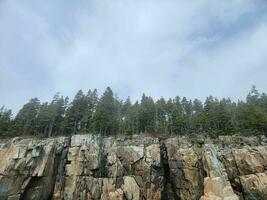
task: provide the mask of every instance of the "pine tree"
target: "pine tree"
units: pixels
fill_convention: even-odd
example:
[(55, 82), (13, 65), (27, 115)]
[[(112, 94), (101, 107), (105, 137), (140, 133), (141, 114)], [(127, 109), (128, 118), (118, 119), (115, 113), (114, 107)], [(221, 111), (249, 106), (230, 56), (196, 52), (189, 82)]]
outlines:
[(218, 129), (217, 118), (216, 114), (216, 110), (217, 106), (219, 103), (217, 99), (211, 96), (210, 96), (208, 97), (207, 97), (205, 102), (204, 105), (204, 117), (205, 115), (204, 123), (204, 127), (205, 131), (209, 132), (211, 131), (215, 131), (215, 133)]
[(139, 127), (140, 127), (138, 118), (138, 114), (140, 105), (138, 101), (136, 101), (135, 104), (132, 105), (130, 109), (131, 110), (128, 110), (127, 116), (128, 116), (130, 123), (130, 133), (132, 134), (139, 133)]
[(191, 100), (188, 101), (186, 98), (187, 97), (183, 97), (182, 101), (181, 102), (183, 117), (184, 124), (183, 131), (185, 133), (193, 132), (192, 131), (193, 127), (192, 126), (193, 110), (193, 105)]
[(82, 90), (79, 90), (77, 94), (75, 95), (74, 99), (71, 104), (68, 108), (66, 112), (66, 115), (64, 121), (64, 129), (66, 134), (76, 134), (80, 131), (85, 129), (88, 119), (85, 119), (86, 114), (87, 116), (88, 106), (88, 101)]
[(11, 118), (12, 114), (11, 110), (6, 109), (3, 105), (0, 109), (0, 136), (7, 136), (9, 134), (11, 123)]
[(53, 98), (52, 102), (47, 106), (47, 111), (46, 118), (47, 116), (47, 121), (46, 128), (47, 126), (47, 131), (48, 132), (44, 133), (50, 137), (52, 134), (56, 134), (62, 131), (62, 127), (64, 119), (65, 112), (68, 101), (68, 98), (64, 98), (62, 95), (61, 98), (59, 93), (57, 93)]
[(125, 132), (124, 131), (124, 127), (123, 129), (124, 124), (123, 120), (124, 122), (123, 106), (123, 102), (124, 101), (120, 100), (119, 99), (116, 95), (115, 99), (114, 103), (115, 101), (116, 113), (116, 117), (118, 124), (118, 126), (116, 132), (121, 133)]
[(23, 107), (18, 113), (14, 121), (13, 128), (13, 129), (16, 133), (23, 134), (37, 134), (37, 128), (36, 124), (37, 120), (37, 117), (39, 113), (40, 106), (40, 102), (38, 98), (33, 98), (26, 104)]
[(87, 94), (88, 108), (87, 112), (84, 118), (85, 121), (87, 117), (87, 123), (86, 127), (89, 132), (94, 132), (96, 131), (94, 125), (93, 120), (93, 116), (96, 111), (96, 109), (98, 102), (98, 93), (96, 89), (92, 90), (94, 91), (89, 90)]
[(219, 103), (218, 108), (217, 119), (219, 126), (219, 130), (223, 132), (228, 134), (233, 132), (235, 128), (235, 115), (232, 103), (230, 99), (222, 99)]
[(80, 90), (75, 96), (72, 102), (68, 105), (68, 98), (65, 98), (57, 93), (51, 102), (46, 102), (42, 103), (36, 98), (32, 99), (22, 107), (14, 119), (12, 119), (12, 112), (2, 107), (0, 110), (0, 135), (19, 134), (39, 134), (45, 136), (53, 136), (59, 134), (75, 134), (83, 132), (101, 133), (106, 135), (118, 133), (126, 134), (145, 133), (155, 133), (180, 134), (205, 132), (215, 136), (219, 134), (230, 134), (238, 132), (254, 134), (259, 133), (263, 133), (267, 134), (267, 94), (258, 92), (255, 86), (253, 86), (245, 101), (233, 102), (228, 98), (219, 100), (211, 96), (207, 97), (204, 103), (196, 99), (193, 102), (189, 99), (177, 97), (166, 102), (164, 98), (161, 98), (154, 103), (153, 98), (143, 94), (140, 104), (137, 100), (133, 105), (129, 97), (124, 101), (114, 96), (112, 90), (108, 87), (99, 100), (97, 90), (89, 90), (86, 95)]
[(184, 134), (185, 124), (186, 123), (185, 121), (182, 104), (180, 100), (180, 97), (177, 96), (173, 101), (173, 107), (172, 116), (173, 126), (172, 128), (174, 133), (177, 134)]
[(122, 118), (121, 119), (121, 123), (120, 127), (121, 133), (128, 133), (126, 134), (132, 133), (132, 106), (131, 101), (129, 96), (124, 103), (123, 101), (123, 103), (121, 111)]
[(156, 111), (155, 116), (156, 121), (155, 124), (155, 131), (158, 133), (166, 133), (167, 131), (167, 111), (165, 99), (163, 97), (159, 99), (155, 104)]
[(192, 125), (195, 133), (196, 132), (202, 132), (204, 127), (203, 124), (204, 126), (204, 114), (203, 105), (201, 101), (197, 99), (196, 98), (193, 102), (193, 114)]
[(47, 136), (49, 131), (49, 123), (50, 119), (49, 104), (46, 102), (41, 104), (39, 109), (38, 114), (36, 118), (36, 132), (39, 134)]
[(247, 130), (248, 132), (255, 133), (266, 133), (267, 131), (267, 116), (266, 109), (267, 109), (265, 101), (266, 101), (266, 96), (264, 93), (260, 94), (257, 90), (255, 86), (253, 86), (250, 92), (247, 96), (247, 99), (246, 97), (247, 102), (239, 102), (238, 107), (238, 122), (241, 128)]
[(150, 133), (154, 133), (155, 129), (155, 107), (154, 102), (152, 98), (147, 96), (144, 93), (142, 96), (141, 103), (139, 107), (138, 113), (139, 127), (139, 131), (144, 133), (146, 132)]
[(166, 106), (166, 122), (167, 130), (169, 134), (173, 134), (174, 132), (174, 118), (173, 114), (174, 110), (173, 100), (171, 98), (167, 101)]
[(97, 132), (99, 133), (108, 135), (114, 133), (118, 130), (119, 122), (118, 124), (117, 113), (117, 108), (114, 96), (112, 91), (110, 87), (108, 87), (100, 99), (98, 104), (96, 108), (96, 111), (93, 118), (93, 122)]

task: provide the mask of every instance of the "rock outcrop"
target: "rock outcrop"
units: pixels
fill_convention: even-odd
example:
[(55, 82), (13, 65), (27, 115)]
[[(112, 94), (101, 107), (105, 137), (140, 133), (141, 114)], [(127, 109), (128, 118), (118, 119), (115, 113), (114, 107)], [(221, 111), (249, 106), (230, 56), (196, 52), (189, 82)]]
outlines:
[(70, 200), (74, 199), (79, 200), (158, 200), (162, 199), (195, 200), (262, 200), (267, 200), (267, 139), (263, 137), (252, 137), (224, 136), (217, 139), (186, 137), (173, 137), (164, 139), (143, 135), (103, 137), (96, 135), (73, 135), (75, 136), (43, 139), (25, 138), (14, 138), (7, 141), (0, 141), (0, 200)]

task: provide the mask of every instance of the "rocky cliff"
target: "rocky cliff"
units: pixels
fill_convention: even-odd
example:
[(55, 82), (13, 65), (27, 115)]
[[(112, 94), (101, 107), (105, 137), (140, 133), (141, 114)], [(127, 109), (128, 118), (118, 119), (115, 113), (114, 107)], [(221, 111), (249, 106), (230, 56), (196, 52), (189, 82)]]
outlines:
[(50, 199), (61, 200), (122, 199), (132, 200), (147, 199), (153, 200), (162, 199), (195, 200), (236, 200), (240, 199), (253, 200), (267, 200), (267, 139), (263, 137), (252, 137), (248, 138), (236, 137), (219, 137), (219, 139), (175, 137), (164, 139), (141, 135), (128, 137), (124, 136), (118, 137), (104, 137), (88, 135), (77, 135), (70, 137), (63, 137), (43, 139), (23, 138), (14, 138), (8, 141), (0, 142), (0, 200), (45, 200)]

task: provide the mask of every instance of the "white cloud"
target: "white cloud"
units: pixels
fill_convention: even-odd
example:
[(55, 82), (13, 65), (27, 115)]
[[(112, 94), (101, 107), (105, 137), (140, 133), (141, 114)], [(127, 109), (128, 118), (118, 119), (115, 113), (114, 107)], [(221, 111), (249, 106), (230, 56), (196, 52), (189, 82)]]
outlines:
[[(265, 1), (236, 0), (230, 1), (222, 1), (202, 0), (193, 2), (182, 0), (122, 0), (84, 1), (70, 3), (47, 1), (38, 4), (33, 1), (5, 1), (0, 2), (0, 31), (1, 35), (0, 40), (0, 80), (0, 90), (4, 91), (0, 96), (0, 103), (16, 109), (31, 95), (46, 100), (58, 91), (71, 96), (80, 88), (84, 89), (95, 88), (102, 90), (109, 85), (122, 97), (130, 95), (137, 99), (144, 92), (156, 97), (165, 96), (185, 95), (189, 97), (203, 98), (210, 94), (220, 97), (225, 96), (230, 96), (235, 99), (244, 97), (251, 85), (255, 84), (261, 89), (266, 91), (267, 87), (266, 74), (267, 76), (265, 53), (267, 46), (265, 38), (266, 32), (267, 7)], [(15, 78), (6, 80), (12, 74), (16, 74)], [(16, 100), (8, 100), (19, 95)], [(25, 93), (21, 92), (21, 84)], [(10, 85), (8, 80), (13, 80)], [(27, 73), (31, 75), (22, 76)]]

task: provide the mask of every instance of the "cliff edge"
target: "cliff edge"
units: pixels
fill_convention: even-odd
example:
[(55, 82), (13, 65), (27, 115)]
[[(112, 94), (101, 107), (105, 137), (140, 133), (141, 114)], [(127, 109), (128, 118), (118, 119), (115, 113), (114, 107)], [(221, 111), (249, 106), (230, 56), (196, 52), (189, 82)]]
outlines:
[(106, 200), (140, 200), (174, 199), (183, 200), (236, 200), (240, 199), (249, 200), (267, 200), (267, 137), (255, 137), (222, 136), (216, 139), (205, 138), (200, 136), (196, 138), (183, 137), (179, 136), (164, 139), (143, 135), (103, 137), (96, 135), (73, 135), (75, 136), (43, 139), (25, 138), (14, 138), (7, 141), (0, 141), (0, 200), (45, 200), (49, 199), (60, 200), (93, 200), (97, 199)]

